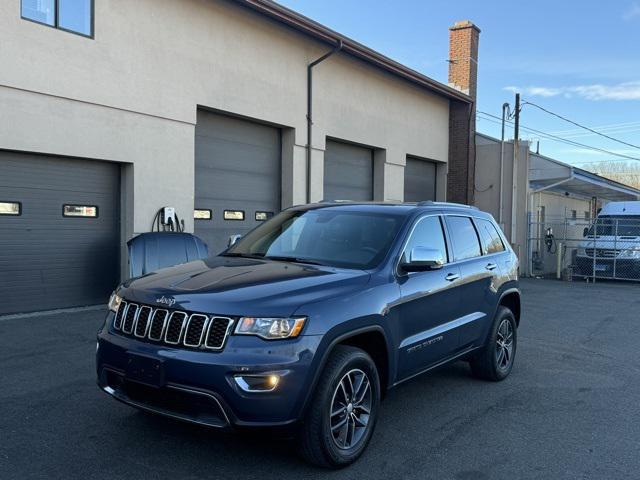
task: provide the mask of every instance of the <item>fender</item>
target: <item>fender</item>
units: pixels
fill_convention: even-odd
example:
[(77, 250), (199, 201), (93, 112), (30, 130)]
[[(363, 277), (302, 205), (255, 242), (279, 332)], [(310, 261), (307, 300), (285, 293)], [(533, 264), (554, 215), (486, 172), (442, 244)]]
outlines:
[(382, 326), (378, 324), (374, 324), (346, 332), (337, 336), (331, 340), (329, 344), (325, 347), (319, 362), (315, 367), (313, 377), (301, 406), (299, 418), (303, 418), (309, 403), (322, 373), (330, 355), (335, 346), (343, 341), (361, 334), (375, 331), (381, 333), (387, 346), (388, 354), (387, 366), (390, 379), (392, 374), (392, 358), (387, 334)]
[(498, 306), (500, 305), (504, 297), (510, 294), (515, 293), (517, 294), (519, 299), (521, 300), (521, 292), (519, 288), (515, 287), (510, 287), (512, 288), (507, 288), (501, 293), (494, 312), (494, 316), (497, 311)]

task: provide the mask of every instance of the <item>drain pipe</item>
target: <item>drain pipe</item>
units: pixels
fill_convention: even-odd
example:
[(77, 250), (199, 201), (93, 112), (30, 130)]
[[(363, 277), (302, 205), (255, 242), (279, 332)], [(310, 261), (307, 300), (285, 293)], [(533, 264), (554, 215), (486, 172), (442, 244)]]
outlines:
[(342, 49), (343, 43), (340, 38), (336, 47), (311, 63), (307, 67), (307, 134), (306, 157), (306, 181), (307, 185), (306, 192), (307, 203), (311, 203), (311, 164), (312, 142), (312, 127), (313, 123), (312, 114), (312, 89), (313, 85), (312, 76), (313, 68), (317, 65)]

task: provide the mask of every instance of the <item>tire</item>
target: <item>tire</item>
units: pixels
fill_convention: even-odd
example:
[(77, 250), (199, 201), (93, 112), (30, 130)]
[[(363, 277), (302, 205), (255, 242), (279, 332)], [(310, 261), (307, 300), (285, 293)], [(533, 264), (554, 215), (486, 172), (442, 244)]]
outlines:
[[(513, 314), (510, 309), (503, 306), (499, 306), (497, 311), (486, 343), (482, 349), (470, 360), (470, 364), (473, 375), (478, 378), (491, 381), (502, 381), (509, 375), (513, 367), (517, 346), (517, 325)], [(511, 342), (503, 342), (502, 339), (507, 332), (510, 332), (510, 338)], [(509, 344), (512, 346), (508, 349)]]
[[(306, 461), (325, 468), (340, 468), (355, 462), (364, 451), (373, 433), (378, 414), (380, 401), (380, 382), (377, 369), (371, 357), (363, 350), (352, 346), (338, 345), (332, 352), (323, 370), (302, 423), (299, 436), (299, 452)], [(356, 401), (353, 401), (353, 392), (349, 386), (349, 382), (354, 386)], [(366, 421), (366, 426), (358, 425)], [(346, 390), (341, 387), (347, 385)]]

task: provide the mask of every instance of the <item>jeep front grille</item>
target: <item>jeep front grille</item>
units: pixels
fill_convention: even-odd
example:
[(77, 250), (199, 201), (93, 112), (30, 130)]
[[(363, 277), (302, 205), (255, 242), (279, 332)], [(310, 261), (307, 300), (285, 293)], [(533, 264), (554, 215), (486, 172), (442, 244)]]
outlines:
[(122, 300), (113, 321), (113, 328), (122, 334), (153, 342), (162, 343), (175, 346), (179, 345), (183, 347), (213, 350), (219, 350), (223, 348), (234, 322), (230, 317), (212, 316), (199, 313), (189, 313), (177, 310), (170, 311), (162, 308), (156, 308), (146, 305), (142, 305)]

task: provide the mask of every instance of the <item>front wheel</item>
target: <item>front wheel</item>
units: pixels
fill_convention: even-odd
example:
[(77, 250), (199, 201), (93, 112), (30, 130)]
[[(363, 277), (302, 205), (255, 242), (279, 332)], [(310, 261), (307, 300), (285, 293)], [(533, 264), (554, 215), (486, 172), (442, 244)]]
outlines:
[(339, 468), (354, 462), (363, 452), (371, 437), (376, 423), (380, 399), (380, 382), (375, 364), (369, 355), (361, 349), (349, 346), (339, 345), (331, 354), (322, 373), (301, 428), (300, 437), (300, 452), (307, 461), (320, 466), (332, 468)]
[(483, 348), (469, 362), (474, 376), (482, 379), (494, 381), (500, 381), (506, 378), (510, 373), (513, 367), (517, 344), (517, 325), (513, 314), (510, 309), (500, 305), (497, 311), (490, 332), (487, 342)]

